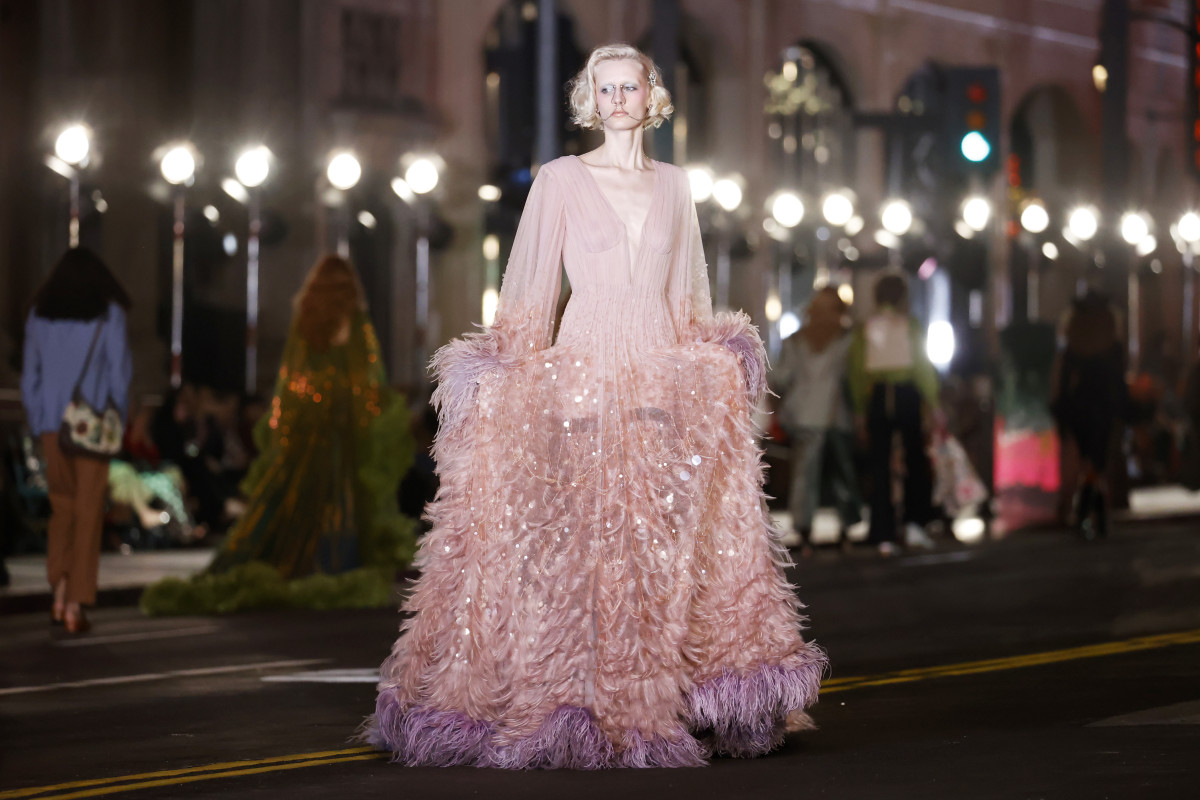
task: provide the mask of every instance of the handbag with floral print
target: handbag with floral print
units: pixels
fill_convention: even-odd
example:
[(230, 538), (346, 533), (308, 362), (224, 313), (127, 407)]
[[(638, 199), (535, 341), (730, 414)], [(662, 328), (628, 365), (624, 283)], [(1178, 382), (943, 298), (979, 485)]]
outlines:
[(111, 459), (121, 451), (125, 423), (110, 396), (106, 399), (106, 404), (102, 410), (97, 410), (84, 398), (80, 388), (89, 366), (104, 323), (99, 320), (84, 363), (72, 392), (72, 398), (64, 412), (59, 431), (58, 442), (60, 449), (66, 454), (102, 459)]

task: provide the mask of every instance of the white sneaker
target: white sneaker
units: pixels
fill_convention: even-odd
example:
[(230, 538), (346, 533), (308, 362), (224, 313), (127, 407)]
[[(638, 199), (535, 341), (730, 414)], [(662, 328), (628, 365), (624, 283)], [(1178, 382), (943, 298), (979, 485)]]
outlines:
[(931, 549), (935, 547), (935, 543), (921, 526), (914, 523), (908, 523), (905, 528), (905, 539), (907, 546), (920, 549)]
[(893, 542), (885, 541), (878, 544), (878, 551), (880, 556), (885, 557), (891, 557), (897, 555), (899, 552), (899, 546)]

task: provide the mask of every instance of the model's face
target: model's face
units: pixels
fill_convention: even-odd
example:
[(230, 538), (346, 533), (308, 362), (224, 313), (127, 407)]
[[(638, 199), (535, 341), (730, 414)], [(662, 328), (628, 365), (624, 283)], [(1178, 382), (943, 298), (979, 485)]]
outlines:
[(593, 68), (596, 87), (596, 103), (604, 128), (614, 130), (626, 130), (639, 127), (647, 115), (649, 104), (649, 88), (644, 70), (640, 62), (632, 60), (604, 61)]

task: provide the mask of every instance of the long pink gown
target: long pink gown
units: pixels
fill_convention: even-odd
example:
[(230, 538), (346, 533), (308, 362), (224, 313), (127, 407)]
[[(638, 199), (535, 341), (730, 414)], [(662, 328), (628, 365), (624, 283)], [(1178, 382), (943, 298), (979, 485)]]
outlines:
[[(655, 189), (635, 253), (628, 231), (581, 160), (566, 156), (541, 166), (529, 195), (508, 265), (494, 326), (446, 345), (434, 358), (441, 427), (435, 448), (442, 489), (426, 511), (432, 526), (417, 555), (421, 575), (403, 606), (408, 615), (391, 654), (382, 666), (376, 712), (367, 722), (366, 739), (405, 765), (546, 768), (702, 766), (713, 753), (751, 757), (781, 743), (785, 731), (804, 728), (826, 664), (824, 652), (801, 637), (800, 605), (781, 571), (789, 561), (765, 508), (760, 451), (751, 414), (765, 384), (765, 352), (745, 314), (712, 314), (696, 212), (684, 170), (655, 161)], [(552, 331), (563, 263), (573, 289), (555, 342)]]

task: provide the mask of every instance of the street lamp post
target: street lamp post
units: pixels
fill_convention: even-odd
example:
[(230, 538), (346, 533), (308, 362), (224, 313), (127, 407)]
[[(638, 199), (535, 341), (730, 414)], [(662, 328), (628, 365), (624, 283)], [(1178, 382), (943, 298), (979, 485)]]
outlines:
[(731, 229), (733, 225), (733, 214), (741, 204), (743, 195), (738, 176), (721, 178), (712, 184), (712, 196), (725, 213), (718, 229), (716, 296), (716, 306), (718, 310), (728, 309), (731, 272)]
[(55, 140), (55, 155), (66, 169), (62, 169), (59, 165), (50, 165), (69, 180), (69, 247), (73, 249), (79, 247), (80, 211), (80, 188), (79, 171), (86, 165), (90, 151), (90, 136), (86, 127), (81, 124), (74, 124), (65, 128)]
[(403, 183), (416, 195), (417, 229), (415, 271), (416, 286), (415, 299), (415, 322), (417, 333), (416, 362), (423, 375), (429, 340), (429, 323), (431, 300), (430, 249), (429, 235), (431, 224), (431, 212), (429, 195), (438, 185), (440, 178), (440, 157), (410, 154), (401, 159), (405, 169)]
[(361, 164), (352, 152), (346, 151), (334, 153), (328, 164), (327, 175), (330, 184), (342, 193), (341, 211), (337, 216), (337, 253), (343, 258), (349, 258), (349, 213), (345, 193), (358, 184), (362, 174)]
[(239, 182), (247, 188), (248, 231), (247, 244), (247, 298), (246, 321), (245, 390), (248, 396), (257, 393), (257, 342), (259, 303), (259, 259), (261, 226), (260, 203), (260, 187), (267, 179), (270, 169), (270, 152), (262, 145), (244, 152), (235, 163), (235, 174)]
[(186, 186), (192, 182), (196, 166), (195, 157), (190, 145), (182, 144), (171, 147), (162, 158), (160, 167), (164, 178), (174, 187), (174, 200), (171, 343), (170, 382), (172, 387), (177, 388), (182, 384), (182, 341), (183, 323), (185, 202)]

